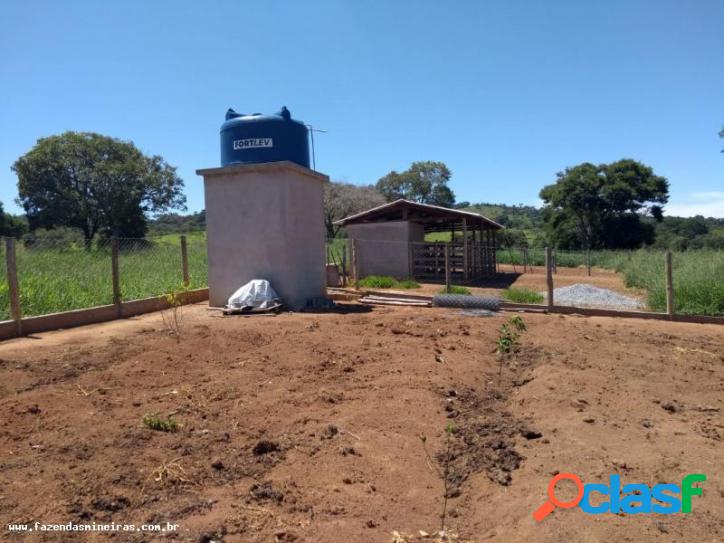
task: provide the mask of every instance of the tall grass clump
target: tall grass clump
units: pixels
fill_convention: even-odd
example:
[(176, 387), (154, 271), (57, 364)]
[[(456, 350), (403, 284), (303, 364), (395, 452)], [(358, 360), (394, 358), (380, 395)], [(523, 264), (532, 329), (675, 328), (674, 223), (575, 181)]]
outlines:
[(362, 288), (372, 288), (387, 289), (391, 288), (400, 289), (409, 289), (418, 288), (421, 286), (416, 281), (408, 279), (398, 280), (390, 276), (385, 276), (371, 275), (363, 278), (358, 281), (358, 286)]
[(542, 303), (545, 297), (538, 292), (530, 289), (510, 287), (506, 289), (502, 292), (502, 297), (512, 302), (519, 303), (526, 303), (533, 304)]
[[(687, 314), (724, 315), (724, 251), (702, 249), (673, 253), (672, 265), (675, 312)], [(596, 255), (597, 265), (615, 270), (624, 275), (626, 286), (645, 289), (649, 307), (655, 311), (666, 311), (665, 255), (664, 251), (640, 250), (632, 252), (612, 252)]]

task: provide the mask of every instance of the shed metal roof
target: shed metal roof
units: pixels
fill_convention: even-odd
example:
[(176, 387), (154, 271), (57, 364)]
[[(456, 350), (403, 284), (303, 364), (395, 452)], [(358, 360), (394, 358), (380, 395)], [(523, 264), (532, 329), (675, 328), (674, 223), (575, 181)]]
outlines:
[(462, 222), (463, 218), (471, 225), (477, 223), (482, 224), (491, 229), (500, 229), (504, 227), (498, 223), (479, 214), (475, 213), (428, 204), (424, 204), (404, 199), (399, 199), (394, 201), (344, 218), (333, 223), (342, 226), (365, 223), (384, 222), (396, 220), (407, 220), (428, 225)]

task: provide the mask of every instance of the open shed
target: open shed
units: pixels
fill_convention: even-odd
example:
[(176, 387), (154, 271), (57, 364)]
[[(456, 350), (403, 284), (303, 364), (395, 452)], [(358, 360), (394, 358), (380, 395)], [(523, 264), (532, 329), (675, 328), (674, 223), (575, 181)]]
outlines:
[[(400, 199), (347, 217), (335, 223), (346, 228), (349, 238), (354, 240), (358, 272), (363, 277), (369, 275), (389, 275), (400, 278), (407, 277), (428, 281), (445, 280), (445, 254), (447, 246), (452, 279), (457, 282), (474, 282), (495, 274), (497, 266), (496, 249), (496, 231), (504, 227), (494, 221), (476, 213)], [(437, 232), (452, 232), (451, 241), (426, 241), (426, 235)]]

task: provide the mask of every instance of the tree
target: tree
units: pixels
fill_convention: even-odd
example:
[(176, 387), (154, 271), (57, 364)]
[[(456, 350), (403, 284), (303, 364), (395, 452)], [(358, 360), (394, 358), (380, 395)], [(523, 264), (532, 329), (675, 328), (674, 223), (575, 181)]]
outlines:
[(360, 186), (348, 183), (338, 182), (329, 182), (324, 185), (324, 194), (323, 198), (324, 218), (328, 238), (337, 238), (341, 227), (333, 224), (334, 222), (353, 214), (384, 204), (386, 199), (372, 185)]
[(451, 176), (451, 172), (443, 162), (424, 161), (422, 162), (414, 162), (409, 169), (401, 173), (393, 171), (378, 180), (376, 188), (388, 201), (392, 201), (403, 198), (421, 203), (450, 207), (454, 206), (455, 202), (454, 192), (447, 186)]
[(0, 202), (0, 236), (18, 237), (24, 234), (27, 230), (27, 224), (20, 218), (5, 212), (2, 202)]
[(545, 187), (539, 193), (545, 204), (541, 213), (550, 238), (558, 247), (591, 249), (600, 248), (635, 248), (653, 241), (654, 233), (653, 226), (640, 221), (641, 215), (651, 214), (657, 221), (662, 219), (662, 205), (668, 201), (668, 181), (663, 177), (655, 175), (650, 167), (630, 159), (623, 159), (610, 164), (594, 165), (586, 162), (557, 174), (557, 182)]
[(63, 226), (80, 228), (87, 247), (98, 233), (105, 236), (142, 237), (146, 231), (146, 213), (160, 212), (172, 208), (185, 209), (185, 197), (182, 192), (183, 182), (176, 174), (176, 169), (166, 163), (162, 156), (145, 156), (132, 143), (94, 133), (68, 132), (40, 139), (30, 151), (18, 159), (12, 167), (18, 176), (19, 203), (24, 207), (31, 229)]

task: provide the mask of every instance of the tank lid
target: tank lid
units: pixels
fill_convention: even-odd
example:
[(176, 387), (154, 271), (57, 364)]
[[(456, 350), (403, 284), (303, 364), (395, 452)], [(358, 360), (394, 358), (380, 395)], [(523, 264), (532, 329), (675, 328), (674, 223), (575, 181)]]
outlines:
[(252, 122), (269, 122), (290, 121), (304, 124), (299, 121), (291, 119), (291, 113), (286, 106), (283, 106), (280, 111), (275, 114), (267, 115), (260, 113), (256, 113), (248, 114), (236, 112), (234, 109), (230, 108), (226, 111), (225, 118), (226, 121), (240, 121), (245, 123)]

